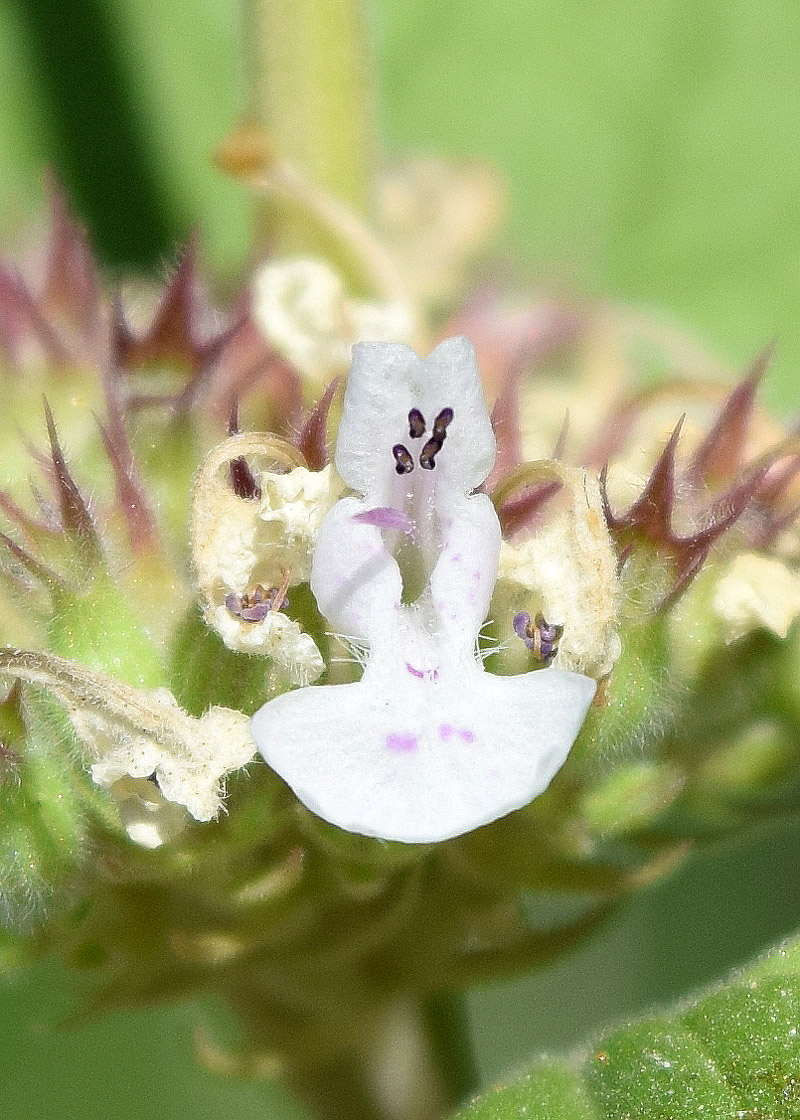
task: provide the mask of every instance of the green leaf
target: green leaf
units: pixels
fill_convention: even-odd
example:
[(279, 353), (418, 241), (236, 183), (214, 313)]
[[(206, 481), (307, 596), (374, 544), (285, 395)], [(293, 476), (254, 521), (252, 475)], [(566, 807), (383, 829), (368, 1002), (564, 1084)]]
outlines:
[(800, 1113), (800, 1079), (796, 1076), (800, 1033), (800, 938), (777, 948), (751, 968), (737, 973), (718, 989), (671, 1014), (649, 1018), (609, 1032), (571, 1061), (541, 1061), (526, 1075), (469, 1104), (459, 1115), (463, 1120), (515, 1120), (526, 1115), (542, 1120), (619, 1120), (622, 1116), (643, 1120), (723, 1120), (796, 1120)]
[[(585, 1088), (567, 1066), (552, 1062), (546, 1062), (517, 1082), (497, 1089), (491, 1096), (485, 1097), (463, 1113), (473, 1120), (518, 1120), (522, 1117), (529, 1116), (538, 1120), (596, 1120), (598, 1114), (589, 1100)], [(531, 1101), (536, 1101), (536, 1112), (530, 1109)]]

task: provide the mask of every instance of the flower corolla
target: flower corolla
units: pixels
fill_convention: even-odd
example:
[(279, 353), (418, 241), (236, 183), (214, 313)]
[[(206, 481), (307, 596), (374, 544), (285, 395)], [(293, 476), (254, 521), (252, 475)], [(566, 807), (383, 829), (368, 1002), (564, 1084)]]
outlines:
[(520, 808), (544, 790), (567, 756), (595, 694), (595, 680), (571, 671), (548, 668), (503, 678), (485, 672), (476, 644), (496, 583), (502, 531), (489, 496), (475, 492), (494, 465), (495, 443), (472, 347), (465, 337), (446, 341), (424, 360), (404, 345), (365, 343), (355, 346), (334, 459), (339, 475), (358, 494), (339, 499), (324, 519), (317, 538), (309, 581), (321, 612), (335, 629), (367, 648), (363, 679), (354, 683), (303, 688), (271, 699), (253, 717), (252, 733), (265, 760), (284, 778), (308, 808), (333, 824), (357, 833), (410, 843), (434, 842), (454, 837)]
[(554, 659), (555, 666), (573, 669), (600, 680), (610, 673), (621, 652), (621, 643), (617, 632), (618, 604), (621, 594), (617, 556), (604, 517), (600, 489), (597, 479), (581, 468), (568, 467), (554, 461), (539, 463), (542, 479), (557, 479), (566, 491), (567, 503), (538, 534), (528, 536), (518, 544), (502, 543), (499, 564), (500, 594), (495, 598), (509, 602), (509, 618), (522, 602), (564, 629), (564, 635)]

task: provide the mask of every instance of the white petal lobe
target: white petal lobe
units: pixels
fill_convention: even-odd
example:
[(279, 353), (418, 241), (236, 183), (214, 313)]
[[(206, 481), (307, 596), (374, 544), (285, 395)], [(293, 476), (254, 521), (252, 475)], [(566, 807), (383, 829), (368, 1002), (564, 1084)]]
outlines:
[(456, 684), (413, 678), (387, 681), (369, 680), (343, 686), (317, 686), (280, 696), (258, 711), (251, 730), (264, 758), (284, 778), (307, 807), (332, 824), (360, 834), (409, 843), (427, 843), (445, 840), (491, 822), (528, 803), (545, 789), (565, 759), (585, 717), (595, 691), (595, 682), (579, 674), (551, 669), (508, 678), (494, 677), (477, 669)]

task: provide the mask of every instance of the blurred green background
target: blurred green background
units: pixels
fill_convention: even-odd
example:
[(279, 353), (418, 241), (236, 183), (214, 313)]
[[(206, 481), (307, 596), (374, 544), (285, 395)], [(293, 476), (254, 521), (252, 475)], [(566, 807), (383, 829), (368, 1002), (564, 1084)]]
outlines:
[[(382, 141), (388, 156), (420, 150), (486, 157), (504, 174), (511, 196), (505, 242), (524, 277), (662, 309), (733, 366), (741, 366), (776, 334), (781, 346), (765, 392), (774, 406), (788, 412), (800, 402), (800, 322), (794, 310), (800, 288), (800, 7), (795, 0), (585, 0), (575, 3), (534, 0), (370, 0), (367, 9), (377, 65)], [(230, 0), (84, 0), (70, 7), (53, 0), (7, 0), (0, 10), (0, 232), (6, 239), (39, 208), (43, 166), (55, 167), (110, 270), (162, 274), (191, 227), (200, 226), (209, 263), (222, 286), (234, 281), (248, 252), (248, 210), (240, 189), (213, 170), (208, 157), (244, 104), (237, 5)], [(800, 924), (800, 827), (789, 822), (696, 855), (679, 873), (630, 904), (615, 925), (545, 974), (475, 993), (469, 1007), (482, 1073), (487, 1081), (541, 1049), (569, 1046), (601, 1023), (689, 990)], [(127, 1015), (68, 1031), (52, 1030), (69, 1005), (67, 980), (49, 965), (1, 985), (0, 1113), (5, 1119), (179, 1118), (217, 1112), (229, 1118), (299, 1116), (280, 1091), (268, 1086), (227, 1083), (197, 1069), (191, 1059), (191, 1026), (211, 1011), (189, 1007)]]

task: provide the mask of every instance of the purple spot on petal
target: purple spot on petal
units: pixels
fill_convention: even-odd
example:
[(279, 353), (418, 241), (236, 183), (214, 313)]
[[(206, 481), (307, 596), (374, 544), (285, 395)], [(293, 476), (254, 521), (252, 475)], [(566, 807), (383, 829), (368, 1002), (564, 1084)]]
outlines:
[(451, 559), (455, 564), (455, 562), (459, 562), (462, 558), (462, 554), (460, 553), (455, 553), (451, 558)]
[(475, 736), (473, 731), (467, 728), (458, 728), (448, 723), (444, 723), (439, 726), (438, 730), (439, 738), (445, 742), (456, 736), (462, 741), (467, 743), (471, 743), (475, 741)]
[(416, 678), (434, 682), (438, 681), (439, 676), (439, 672), (438, 668), (421, 670), (414, 667), (410, 663), (406, 662), (406, 668), (409, 673)]
[(375, 526), (382, 529), (392, 529), (399, 530), (405, 533), (411, 533), (414, 527), (412, 520), (399, 510), (389, 507), (377, 507), (354, 515), (352, 520), (356, 522)]
[(385, 742), (387, 749), (398, 752), (408, 752), (416, 750), (418, 746), (418, 741), (415, 735), (407, 733), (390, 733), (386, 735)]

